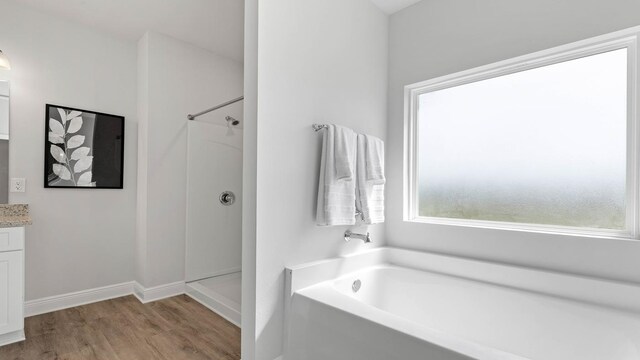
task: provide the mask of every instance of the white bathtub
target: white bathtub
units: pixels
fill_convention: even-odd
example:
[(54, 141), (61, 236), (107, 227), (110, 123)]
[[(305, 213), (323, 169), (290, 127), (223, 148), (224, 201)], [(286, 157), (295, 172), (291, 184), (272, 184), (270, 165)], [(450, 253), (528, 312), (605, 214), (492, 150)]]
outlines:
[[(288, 333), (285, 360), (348, 360), (431, 359), (438, 360), (461, 359), (640, 360), (640, 301), (640, 289), (633, 285), (526, 269), (398, 249), (384, 248), (362, 255), (305, 265), (289, 269), (288, 274), (291, 298), (287, 308)], [(353, 292), (352, 285), (357, 279), (362, 283), (359, 291)], [(455, 268), (456, 277), (441, 273)], [(564, 298), (547, 295), (554, 292)], [(588, 302), (571, 300), (579, 297)]]

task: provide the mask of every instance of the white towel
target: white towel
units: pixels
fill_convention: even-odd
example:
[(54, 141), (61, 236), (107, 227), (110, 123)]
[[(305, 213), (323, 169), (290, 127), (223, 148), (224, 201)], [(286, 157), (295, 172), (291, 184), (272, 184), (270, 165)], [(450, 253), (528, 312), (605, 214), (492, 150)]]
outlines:
[(353, 155), (355, 151), (356, 143), (356, 135), (354, 131), (348, 128), (336, 125), (329, 125), (335, 129), (334, 140), (334, 146), (336, 177), (339, 180), (352, 180), (355, 170), (355, 158)]
[[(317, 225), (323, 226), (342, 225), (355, 225), (355, 175), (355, 153), (357, 137), (353, 131), (332, 125), (324, 132), (318, 195), (318, 199), (316, 219)], [(340, 172), (337, 166), (337, 162), (342, 162)], [(339, 145), (335, 143), (339, 138), (343, 142)], [(351, 173), (350, 177), (345, 175)]]
[(369, 181), (373, 184), (380, 185), (385, 184), (386, 180), (384, 174), (384, 142), (379, 138), (369, 135), (364, 135), (365, 139), (366, 163), (366, 169), (367, 181)]
[[(361, 212), (363, 223), (370, 224), (383, 223), (385, 219), (384, 214), (384, 143), (379, 139), (371, 137), (380, 145), (367, 147), (367, 135), (357, 135), (357, 141), (356, 180), (357, 178), (356, 193), (356, 207)], [(370, 158), (375, 158), (379, 159), (375, 163), (371, 163), (372, 169), (368, 170)], [(369, 181), (367, 173), (380, 174)], [(383, 156), (369, 154), (370, 151), (377, 152)]]

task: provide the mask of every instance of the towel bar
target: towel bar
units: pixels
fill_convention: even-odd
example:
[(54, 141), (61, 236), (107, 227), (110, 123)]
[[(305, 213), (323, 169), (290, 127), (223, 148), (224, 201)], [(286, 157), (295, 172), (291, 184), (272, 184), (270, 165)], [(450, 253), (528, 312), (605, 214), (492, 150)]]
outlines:
[(312, 124), (312, 128), (317, 132), (323, 129), (329, 128), (328, 127), (328, 125), (324, 124)]

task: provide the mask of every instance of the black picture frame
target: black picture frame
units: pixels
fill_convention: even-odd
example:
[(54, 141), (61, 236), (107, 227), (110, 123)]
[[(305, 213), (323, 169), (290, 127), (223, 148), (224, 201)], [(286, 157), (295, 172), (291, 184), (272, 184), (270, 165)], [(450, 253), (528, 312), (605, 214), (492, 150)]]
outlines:
[(45, 113), (44, 182), (44, 188), (105, 189), (123, 189), (124, 167), (125, 116), (116, 115), (52, 104), (46, 104)]

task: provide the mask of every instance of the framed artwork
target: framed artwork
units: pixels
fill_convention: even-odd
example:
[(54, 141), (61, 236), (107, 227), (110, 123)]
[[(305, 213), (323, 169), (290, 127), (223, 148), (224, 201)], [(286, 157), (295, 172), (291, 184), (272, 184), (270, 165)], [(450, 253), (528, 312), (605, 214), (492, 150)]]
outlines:
[(123, 189), (124, 131), (124, 117), (120, 116), (79, 109), (47, 104), (45, 114), (45, 141), (44, 184), (45, 188), (90, 188)]

